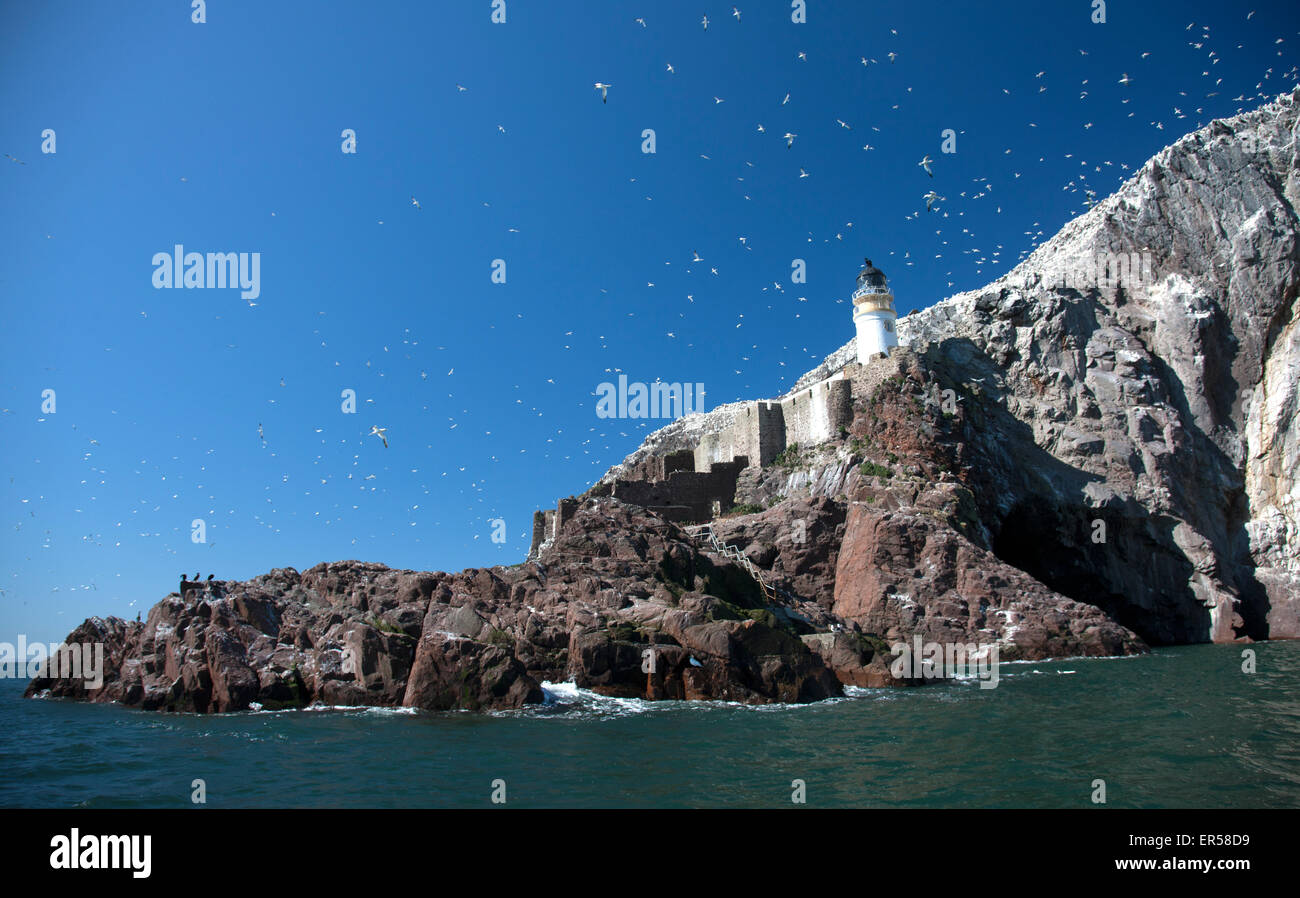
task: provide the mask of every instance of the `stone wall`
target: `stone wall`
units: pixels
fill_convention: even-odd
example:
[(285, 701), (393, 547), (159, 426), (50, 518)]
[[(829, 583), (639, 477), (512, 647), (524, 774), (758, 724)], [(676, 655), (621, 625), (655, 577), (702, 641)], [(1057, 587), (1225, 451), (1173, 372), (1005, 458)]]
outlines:
[(547, 523), (547, 511), (543, 510), (539, 510), (534, 512), (533, 521), (533, 525), (529, 555), (535, 554), (548, 535)]
[[(588, 491), (587, 496), (609, 496), (653, 511), (676, 522), (703, 523), (734, 506), (737, 481), (741, 471), (751, 465), (769, 467), (790, 444), (814, 445), (834, 438), (852, 419), (852, 383), (847, 369), (778, 400), (753, 402), (738, 411), (729, 427), (701, 436), (694, 449), (682, 449), (646, 457), (611, 482), (605, 480)], [(557, 534), (578, 506), (577, 499), (562, 499), (557, 509), (535, 513), (533, 536), (529, 557), (535, 556)]]
[(552, 538), (557, 537), (563, 527), (564, 523), (571, 518), (578, 508), (580, 503), (576, 498), (571, 497), (560, 500), (557, 506), (554, 519), (554, 527), (552, 533)]
[(532, 537), (528, 557), (532, 558), (536, 557), (540, 550), (552, 541), (556, 532), (556, 509), (546, 509), (534, 512)]
[(713, 518), (715, 502), (721, 511), (727, 511), (734, 503), (736, 482), (740, 472), (748, 463), (748, 458), (743, 456), (737, 460), (713, 464), (708, 472), (681, 470), (674, 471), (663, 481), (633, 481), (615, 480), (611, 494), (614, 498), (655, 511), (683, 507), (690, 510), (692, 522), (705, 522)]
[(843, 377), (823, 381), (784, 399), (781, 404), (785, 428), (783, 449), (787, 446), (795, 444), (806, 446), (824, 442), (838, 435), (840, 427), (846, 427), (852, 422), (851, 382)]
[[(742, 456), (730, 461), (712, 464), (707, 472), (693, 471), (694, 453), (686, 450), (659, 457), (660, 463), (668, 473), (664, 479), (618, 479), (610, 483), (599, 484), (587, 493), (587, 497), (610, 496), (624, 502), (646, 508), (669, 520), (681, 523), (702, 523), (712, 520), (716, 514), (729, 510), (734, 504), (737, 481), (741, 471), (748, 467), (748, 457)], [(564, 525), (580, 508), (581, 500), (571, 497), (559, 501), (556, 509), (535, 512), (529, 558), (536, 558), (541, 550), (557, 537)], [(655, 470), (653, 465), (641, 465), (636, 471), (641, 474)]]
[(619, 479), (631, 480), (657, 481), (666, 479), (672, 472), (681, 470), (690, 471), (697, 470), (694, 450), (684, 449), (656, 455), (650, 455), (635, 465), (627, 467)]
[(716, 433), (703, 436), (693, 453), (695, 470), (706, 470), (710, 465), (745, 456), (760, 467), (769, 466), (786, 447), (795, 443), (810, 445), (823, 442), (836, 436), (840, 428), (852, 422), (852, 394), (850, 381), (841, 375), (807, 387), (779, 401), (756, 401), (738, 413), (732, 425)]

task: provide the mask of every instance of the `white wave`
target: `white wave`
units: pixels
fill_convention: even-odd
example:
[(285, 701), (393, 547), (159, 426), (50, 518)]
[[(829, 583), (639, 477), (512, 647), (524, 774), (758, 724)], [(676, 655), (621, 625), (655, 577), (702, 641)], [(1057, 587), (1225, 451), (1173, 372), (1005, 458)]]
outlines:
[(347, 712), (371, 714), (380, 716), (403, 715), (412, 715), (420, 713), (418, 708), (398, 706), (338, 705), (329, 705), (318, 702), (301, 708), (286, 708), (262, 713), (274, 714), (285, 713), (324, 712)]
[(553, 707), (572, 705), (599, 712), (644, 713), (652, 703), (642, 699), (607, 696), (577, 686), (574, 681), (555, 683), (547, 681), (540, 684), (545, 697), (545, 705)]
[[(607, 696), (578, 686), (572, 681), (560, 683), (544, 682), (540, 683), (545, 696), (544, 708), (570, 710), (595, 714), (619, 716), (643, 713), (650, 711), (698, 712), (737, 710), (758, 713), (769, 713), (821, 707), (861, 695), (878, 693), (883, 690), (860, 690), (850, 693), (856, 687), (845, 687), (845, 695), (817, 702), (797, 703), (750, 703), (732, 700), (675, 700), (669, 699), (653, 700)], [(506, 715), (520, 712), (498, 712)]]

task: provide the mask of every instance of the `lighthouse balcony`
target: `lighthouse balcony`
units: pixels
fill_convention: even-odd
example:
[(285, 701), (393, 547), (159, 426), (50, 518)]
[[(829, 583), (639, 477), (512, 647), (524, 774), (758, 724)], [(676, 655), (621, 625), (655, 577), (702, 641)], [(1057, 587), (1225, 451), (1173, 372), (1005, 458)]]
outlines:
[(865, 284), (857, 287), (853, 294), (855, 300), (860, 297), (874, 295), (892, 295), (887, 285)]
[(895, 313), (892, 294), (887, 293), (866, 295), (862, 294), (854, 294), (854, 316), (876, 311)]

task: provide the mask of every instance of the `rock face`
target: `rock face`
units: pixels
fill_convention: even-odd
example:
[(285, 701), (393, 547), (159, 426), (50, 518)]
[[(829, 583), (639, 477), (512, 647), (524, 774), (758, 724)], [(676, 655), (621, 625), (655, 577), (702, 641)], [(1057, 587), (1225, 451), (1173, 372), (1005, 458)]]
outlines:
[(919, 633), (927, 643), (999, 643), (1003, 660), (1081, 655), (1116, 656), (1142, 650), (1142, 642), (1096, 607), (1067, 599), (1023, 572), (1004, 563), (953, 528), (911, 507), (882, 513), (862, 504), (852, 505), (837, 578), (834, 615), (894, 643)]
[(1127, 654), (1151, 645), (1300, 636), (1300, 324), (1298, 92), (1250, 113), (1214, 123), (1161, 151), (1116, 193), (1071, 223), (1005, 278), (899, 320), (900, 347), (889, 357), (858, 367), (851, 342), (798, 382), (796, 391), (843, 370), (851, 381), (852, 423), (818, 446), (788, 446), (767, 466), (746, 467), (735, 484), (735, 510), (711, 523), (713, 540), (601, 492), (616, 479), (665, 470), (665, 458), (732, 424), (743, 403), (684, 418), (657, 432), (581, 499), (567, 500), (534, 558), (518, 566), (428, 574), (351, 561), (291, 569), (162, 600), (141, 624), (93, 617), (67, 639), (106, 644), (104, 688), (90, 692), (79, 681), (34, 679), (27, 692), (199, 713), (326, 704), (509, 710), (543, 700), (542, 680), (567, 680), (609, 696), (803, 703), (841, 694), (843, 686), (908, 685), (889, 674), (890, 649), (895, 642), (997, 643), (1002, 659)]
[[(961, 295), (900, 321), (900, 337), (974, 406), (966, 434), (974, 488), (997, 555), (1077, 599), (1100, 605), (1153, 643), (1296, 636), (1300, 582), (1300, 490), (1297, 483), (1300, 346), (1296, 297), (1300, 292), (1298, 92), (1250, 113), (1214, 123), (1161, 151), (1116, 193), (1071, 223), (1011, 273), (982, 291)], [(1125, 258), (1142, 261), (1125, 275), (1088, 284), (1090, 269)], [(1105, 551), (1078, 550), (1096, 520), (1105, 521)]]
[[(854, 436), (863, 442), (850, 457), (886, 466), (886, 454), (904, 458), (893, 473), (952, 479), (970, 490), (976, 514), (969, 535), (999, 559), (1080, 603), (1096, 606), (1152, 644), (1300, 637), (1300, 426), (1300, 329), (1296, 299), (1300, 291), (1298, 91), (1250, 113), (1215, 122), (1162, 150), (1116, 193), (1070, 223), (1013, 271), (982, 290), (961, 294), (898, 321), (903, 352), (876, 367), (888, 371), (896, 392), (854, 391), (878, 406), (854, 422)], [(765, 474), (738, 502), (817, 493), (817, 482), (840, 476), (831, 492), (837, 500), (855, 498), (853, 479), (840, 477), (846, 452), (822, 452), (801, 467), (807, 485)], [(800, 389), (842, 368), (854, 352), (850, 342), (795, 385)], [(922, 403), (925, 414), (908, 416), (898, 399)], [(950, 415), (936, 413), (946, 389), (955, 405)], [(837, 597), (852, 586), (836, 582)]]
[(67, 642), (104, 642), (107, 667), (102, 688), (89, 692), (79, 680), (34, 678), (26, 693), (123, 703), (148, 709), (212, 712), (299, 707), (318, 702), (335, 706), (403, 706), (427, 710), (516, 708), (545, 699), (539, 681), (565, 678), (604, 694), (650, 698), (711, 699), (751, 702), (807, 702), (842, 694), (836, 675), (798, 637), (813, 630), (794, 599), (789, 607), (770, 605), (754, 579), (727, 559), (712, 558), (678, 527), (641, 509), (604, 498), (583, 503), (538, 561), (511, 568), (469, 569), (456, 574), (401, 571), (354, 561), (322, 564), (302, 573), (284, 568), (247, 582), (222, 584), (217, 594), (191, 593), (187, 601), (174, 594), (153, 607), (144, 623), (91, 619), (69, 635)]

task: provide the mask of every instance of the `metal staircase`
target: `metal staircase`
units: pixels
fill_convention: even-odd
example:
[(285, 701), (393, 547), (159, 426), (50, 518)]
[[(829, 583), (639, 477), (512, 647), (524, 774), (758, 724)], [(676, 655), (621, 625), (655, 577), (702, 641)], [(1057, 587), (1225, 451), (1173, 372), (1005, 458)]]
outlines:
[(761, 572), (741, 550), (734, 546), (721, 542), (714, 531), (711, 522), (688, 530), (696, 540), (704, 542), (718, 554), (735, 562), (741, 567), (758, 583), (769, 603), (777, 603), (778, 590), (767, 583)]

